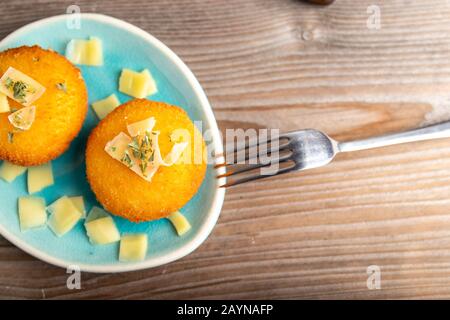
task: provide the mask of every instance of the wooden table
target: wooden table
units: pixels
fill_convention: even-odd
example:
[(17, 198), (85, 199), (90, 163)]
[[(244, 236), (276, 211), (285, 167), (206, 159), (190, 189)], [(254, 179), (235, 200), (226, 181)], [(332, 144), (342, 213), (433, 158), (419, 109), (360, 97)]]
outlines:
[[(172, 264), (144, 271), (121, 274), (82, 274), (82, 290), (67, 290), (66, 271), (36, 260), (4, 240), (0, 240), (0, 298), (140, 298), (150, 299), (207, 298), (450, 298), (450, 138), (342, 155), (327, 167), (230, 189), (218, 224), (209, 238), (196, 252)], [(76, 1), (83, 12), (99, 12), (126, 20), (150, 32), (171, 47), (194, 71), (210, 99), (221, 128), (280, 128), (284, 131), (308, 127), (324, 130), (334, 138), (345, 140), (407, 129), (450, 118), (450, 6), (447, 0), (338, 0), (326, 8), (294, 0), (183, 0), (91, 1)], [(62, 14), (73, 1), (44, 1), (19, 0), (1, 3), (0, 38), (29, 22), (53, 15)], [(366, 283), (370, 264), (381, 268), (381, 290), (369, 290)], [(367, 18), (379, 9), (371, 4), (379, 5), (382, 28), (377, 29)]]

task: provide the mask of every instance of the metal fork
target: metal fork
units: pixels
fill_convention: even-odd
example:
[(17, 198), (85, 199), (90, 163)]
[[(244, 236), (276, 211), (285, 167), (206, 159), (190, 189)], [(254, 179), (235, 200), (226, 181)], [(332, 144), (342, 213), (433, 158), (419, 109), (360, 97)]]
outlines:
[[(384, 135), (365, 139), (346, 142), (339, 142), (332, 139), (321, 131), (310, 129), (295, 131), (282, 134), (278, 137), (263, 141), (251, 140), (226, 149), (226, 155), (232, 155), (234, 160), (237, 154), (244, 152), (245, 156), (238, 162), (228, 163), (222, 154), (218, 159), (218, 164), (215, 168), (221, 168), (222, 172), (218, 176), (221, 187), (228, 187), (260, 179), (295, 171), (300, 171), (320, 167), (330, 163), (338, 153), (355, 151), (375, 148), (411, 142), (450, 137), (450, 121), (398, 133)], [(265, 155), (279, 155), (268, 161), (258, 161), (262, 156), (260, 149), (264, 149)], [(279, 167), (271, 174), (261, 174), (261, 169), (272, 167)], [(251, 163), (243, 164), (242, 160)]]

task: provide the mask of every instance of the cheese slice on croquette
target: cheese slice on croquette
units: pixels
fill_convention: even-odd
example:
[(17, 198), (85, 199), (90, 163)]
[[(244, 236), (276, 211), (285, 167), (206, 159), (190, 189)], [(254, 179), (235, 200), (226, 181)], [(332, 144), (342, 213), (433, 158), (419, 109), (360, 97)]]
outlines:
[[(35, 119), (28, 131), (19, 130), (13, 126), (8, 119), (9, 113), (0, 113), (0, 159), (22, 166), (34, 166), (43, 164), (58, 157), (67, 149), (80, 130), (86, 115), (88, 106), (87, 101), (87, 92), (85, 84), (79, 70), (63, 56), (53, 51), (43, 49), (37, 46), (24, 46), (10, 49), (0, 52), (0, 75), (4, 74), (10, 67), (14, 68), (37, 82), (45, 88), (45, 92), (32, 103), (35, 108)], [(24, 106), (13, 99), (8, 99), (10, 110), (19, 110)]]
[[(88, 140), (86, 151), (86, 172), (89, 183), (98, 200), (108, 212), (136, 222), (153, 220), (165, 217), (183, 207), (195, 194), (203, 181), (206, 170), (206, 163), (202, 155), (205, 150), (205, 144), (201, 134), (183, 109), (165, 103), (139, 99), (134, 99), (120, 106), (105, 117), (92, 132)], [(158, 143), (162, 158), (165, 159), (172, 149), (174, 144), (170, 137), (173, 131), (184, 129), (192, 137), (200, 137), (199, 144), (188, 140), (183, 154), (183, 161), (179, 161), (168, 167), (160, 167), (149, 182), (143, 179), (121, 163), (110, 156), (105, 150), (106, 144), (122, 132), (128, 132), (127, 126), (152, 117), (155, 119), (154, 131), (159, 131)], [(184, 155), (188, 155), (190, 161), (184, 160)]]
[(151, 131), (156, 123), (154, 117), (150, 117), (127, 126), (129, 136), (122, 132), (106, 144), (105, 151), (113, 158), (125, 165), (131, 170), (147, 181), (150, 181), (160, 166), (172, 166), (178, 160), (189, 143), (183, 142), (175, 143), (169, 152), (163, 160), (158, 143), (159, 132)]

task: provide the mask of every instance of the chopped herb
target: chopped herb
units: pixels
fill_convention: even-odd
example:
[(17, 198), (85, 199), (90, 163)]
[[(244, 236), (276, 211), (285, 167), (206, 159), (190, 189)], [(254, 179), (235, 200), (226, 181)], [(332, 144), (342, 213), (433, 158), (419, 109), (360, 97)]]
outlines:
[(14, 133), (12, 132), (8, 132), (8, 141), (9, 143), (13, 143)]
[(66, 94), (67, 92), (67, 87), (66, 83), (57, 83), (56, 86), (58, 89), (64, 91)]
[(9, 77), (5, 80), (5, 84), (4, 82), (6, 88), (9, 89), (11, 89), (14, 83), (14, 81), (10, 78)]
[(150, 164), (150, 163), (154, 161), (154, 149), (152, 145), (152, 132), (146, 131), (145, 133), (135, 137), (133, 137), (132, 141), (128, 144), (128, 148), (131, 153), (135, 159), (139, 161), (139, 167), (143, 175), (146, 176), (145, 172)]
[(22, 103), (26, 102), (25, 96), (26, 98), (27, 93), (34, 93), (35, 91), (34, 89), (30, 88), (27, 84), (22, 81), (15, 81), (12, 79), (8, 77), (5, 81), (5, 87), (13, 92), (13, 95), (15, 99)]
[(112, 146), (111, 149), (112, 152), (115, 152), (116, 151), (116, 147), (114, 146)]

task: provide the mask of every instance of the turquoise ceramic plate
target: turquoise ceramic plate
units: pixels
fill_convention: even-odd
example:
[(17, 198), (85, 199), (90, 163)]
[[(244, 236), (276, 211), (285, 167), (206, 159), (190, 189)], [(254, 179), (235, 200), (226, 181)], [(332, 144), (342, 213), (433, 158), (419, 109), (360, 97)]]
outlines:
[[(208, 101), (196, 78), (184, 63), (168, 48), (158, 40), (139, 28), (114, 18), (95, 14), (81, 14), (79, 28), (73, 20), (73, 16), (57, 16), (35, 22), (16, 31), (0, 42), (0, 50), (25, 45), (38, 45), (64, 53), (66, 44), (73, 38), (87, 38), (95, 35), (103, 40), (104, 56), (104, 67), (80, 67), (88, 88), (90, 103), (103, 98), (115, 92), (122, 103), (128, 101), (129, 97), (118, 92), (117, 87), (118, 79), (121, 69), (125, 67), (137, 70), (149, 68), (157, 81), (159, 93), (149, 98), (181, 106), (185, 109), (193, 120), (202, 121), (203, 131), (209, 130), (212, 135), (211, 147), (219, 153), (222, 149), (218, 128)], [(86, 237), (84, 227), (81, 221), (69, 234), (57, 239), (48, 227), (20, 233), (17, 211), (17, 198), (26, 194), (26, 175), (19, 177), (11, 185), (0, 180), (0, 233), (7, 239), (28, 253), (49, 263), (63, 267), (77, 264), (83, 271), (96, 272), (117, 272), (134, 270), (158, 266), (179, 259), (196, 249), (207, 237), (213, 228), (219, 216), (224, 196), (224, 189), (219, 188), (213, 167), (209, 166), (206, 177), (197, 195), (180, 210), (192, 224), (191, 232), (182, 237), (178, 237), (170, 223), (164, 219), (157, 221), (135, 224), (123, 219), (114, 217), (121, 233), (145, 232), (149, 238), (149, 248), (146, 260), (138, 263), (118, 263), (118, 243), (112, 245), (96, 246), (91, 245)], [(45, 198), (48, 204), (64, 195), (83, 195), (88, 209), (98, 204), (85, 178), (84, 151), (87, 137), (98, 121), (96, 117), (90, 109), (82, 130), (67, 152), (53, 162), (56, 184), (37, 194)]]

